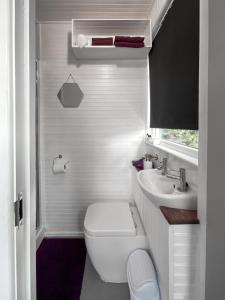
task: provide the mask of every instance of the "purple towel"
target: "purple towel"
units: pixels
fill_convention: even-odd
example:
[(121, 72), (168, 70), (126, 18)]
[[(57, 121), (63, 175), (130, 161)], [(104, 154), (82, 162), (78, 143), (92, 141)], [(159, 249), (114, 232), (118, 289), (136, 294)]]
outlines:
[(117, 47), (121, 47), (134, 48), (140, 48), (144, 47), (144, 43), (143, 42), (139, 43), (123, 42), (116, 42), (113, 44)]
[(141, 158), (141, 159), (134, 161), (132, 161), (132, 165), (135, 167), (138, 172), (144, 169), (144, 158)]
[(120, 42), (136, 43), (143, 43), (145, 38), (144, 37), (140, 37), (136, 36), (137, 37), (125, 36), (115, 36), (115, 40), (114, 41), (115, 43)]
[(111, 37), (107, 37), (109, 38), (92, 38), (92, 46), (109, 46), (113, 45), (113, 38)]

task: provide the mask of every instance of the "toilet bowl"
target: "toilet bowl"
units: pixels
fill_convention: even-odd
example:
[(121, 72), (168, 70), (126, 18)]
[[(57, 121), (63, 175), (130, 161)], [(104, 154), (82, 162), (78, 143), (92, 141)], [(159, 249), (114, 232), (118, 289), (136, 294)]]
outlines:
[(141, 222), (137, 208), (131, 206), (127, 203), (115, 202), (117, 203), (97, 203), (89, 206), (86, 213), (84, 224), (85, 241), (88, 253), (94, 267), (103, 281), (117, 283), (127, 282), (126, 267), (127, 261), (130, 253), (137, 249), (148, 249), (148, 244), (144, 229)]

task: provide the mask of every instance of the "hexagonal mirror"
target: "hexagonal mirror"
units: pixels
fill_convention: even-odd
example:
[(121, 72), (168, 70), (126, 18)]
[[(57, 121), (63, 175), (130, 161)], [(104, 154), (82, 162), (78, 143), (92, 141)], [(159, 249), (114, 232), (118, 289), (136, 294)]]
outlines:
[[(78, 84), (74, 82), (65, 82), (62, 86), (60, 90), (57, 95), (57, 96), (61, 103), (63, 107), (68, 108), (70, 108), (79, 107), (84, 95), (80, 88)], [(70, 77), (73, 79), (72, 75), (70, 74), (69, 78)]]

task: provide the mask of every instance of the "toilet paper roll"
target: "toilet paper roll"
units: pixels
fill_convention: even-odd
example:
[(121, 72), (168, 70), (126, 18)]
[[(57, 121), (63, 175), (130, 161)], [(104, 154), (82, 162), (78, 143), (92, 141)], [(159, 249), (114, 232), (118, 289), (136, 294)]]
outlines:
[(53, 173), (55, 174), (66, 173), (66, 172), (68, 169), (68, 165), (69, 161), (68, 161), (63, 158), (58, 157), (54, 159), (53, 164)]

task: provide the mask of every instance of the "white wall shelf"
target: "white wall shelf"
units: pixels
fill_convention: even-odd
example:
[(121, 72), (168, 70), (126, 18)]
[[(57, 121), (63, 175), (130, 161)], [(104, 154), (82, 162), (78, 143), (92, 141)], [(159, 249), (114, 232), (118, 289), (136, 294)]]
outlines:
[[(146, 19), (135, 20), (118, 19), (97, 20), (95, 19), (72, 19), (72, 48), (77, 59), (142, 59), (146, 58), (151, 48), (152, 44), (151, 25), (151, 21)], [(123, 48), (112, 46), (87, 46), (82, 48), (78, 46), (78, 37), (80, 34), (85, 35), (89, 40), (93, 37), (113, 37), (117, 35), (134, 36), (145, 36), (145, 47), (141, 48)]]

